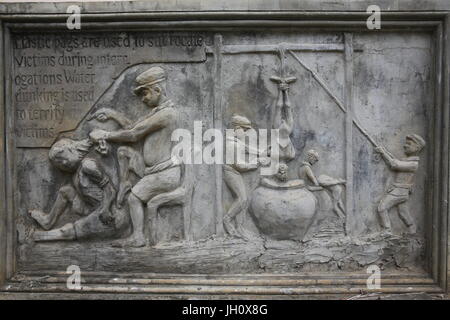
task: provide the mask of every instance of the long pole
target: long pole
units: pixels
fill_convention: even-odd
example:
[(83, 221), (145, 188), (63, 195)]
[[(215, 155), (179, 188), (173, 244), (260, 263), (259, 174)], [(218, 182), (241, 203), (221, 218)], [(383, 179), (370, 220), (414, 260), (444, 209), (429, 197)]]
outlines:
[[(317, 81), (330, 96), (344, 113), (347, 113), (347, 111), (343, 104), (331, 91), (321, 78), (312, 70), (308, 67), (300, 60), (296, 54), (295, 54), (290, 50), (288, 50), (289, 52), (299, 64), (312, 74), (313, 78)], [(360, 131), (369, 141), (375, 148), (379, 148), (379, 146), (376, 142), (369, 134), (359, 123), (353, 116), (352, 120), (355, 125)]]

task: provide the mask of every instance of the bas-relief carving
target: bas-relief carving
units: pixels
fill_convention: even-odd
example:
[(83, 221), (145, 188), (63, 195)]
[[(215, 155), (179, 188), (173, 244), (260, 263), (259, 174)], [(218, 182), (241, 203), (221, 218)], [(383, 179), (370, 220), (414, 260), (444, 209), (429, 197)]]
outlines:
[[(120, 184), (117, 202), (122, 206), (126, 192), (130, 192), (127, 198), (128, 205), (132, 222), (133, 232), (130, 238), (122, 245), (138, 247), (144, 246), (146, 242), (144, 234), (144, 203), (148, 209), (148, 214), (155, 215), (160, 204), (183, 199), (184, 191), (181, 187), (181, 163), (175, 159), (171, 157), (172, 144), (170, 139), (172, 131), (177, 128), (178, 113), (172, 102), (167, 96), (165, 86), (166, 76), (163, 68), (155, 67), (148, 70), (136, 78), (138, 86), (133, 90), (151, 110), (147, 116), (134, 123), (127, 121), (128, 127), (115, 132), (109, 132), (98, 130), (91, 132), (90, 137), (93, 141), (103, 140), (121, 143), (137, 142), (142, 139), (144, 144), (141, 152), (128, 147), (121, 147), (118, 151), (120, 178)], [(137, 175), (138, 181), (132, 185), (129, 176), (131, 172)], [(105, 114), (100, 112), (99, 117)]]
[[(61, 189), (56, 202), (49, 215), (33, 209), (30, 214), (44, 229), (48, 229), (64, 210), (67, 204), (76, 207), (77, 213), (88, 216), (85, 220), (46, 232), (34, 232), (34, 240), (43, 241), (67, 239), (73, 240), (81, 236), (76, 225), (81, 223), (80, 230), (87, 229), (91, 236), (107, 234), (101, 228), (119, 229), (123, 223), (121, 213), (125, 212), (124, 203), (126, 197), (132, 229), (132, 234), (127, 240), (114, 242), (112, 246), (123, 246), (142, 247), (147, 243), (144, 234), (144, 204), (147, 209), (147, 215), (155, 216), (160, 205), (184, 204), (184, 198), (188, 191), (182, 183), (182, 164), (180, 160), (172, 156), (171, 133), (177, 128), (178, 112), (166, 93), (165, 83), (166, 79), (165, 71), (159, 67), (153, 67), (136, 77), (137, 87), (133, 90), (150, 110), (148, 114), (134, 123), (121, 114), (109, 109), (100, 109), (88, 119), (102, 121), (111, 119), (117, 122), (123, 129), (111, 132), (98, 129), (91, 132), (85, 141), (60, 140), (52, 146), (49, 156), (55, 166), (66, 171), (76, 171), (74, 178), (74, 187), (66, 186)], [(129, 146), (120, 146), (117, 151), (119, 178), (119, 188), (117, 196), (106, 175), (99, 167), (96, 161), (84, 158), (89, 151), (89, 146), (96, 144), (96, 150), (105, 156), (108, 143), (134, 143), (143, 140), (143, 150), (137, 150)], [(99, 210), (86, 213), (86, 205), (91, 202), (99, 202)], [(109, 212), (114, 209), (115, 215)], [(115, 235), (112, 231), (108, 235)]]
[[(169, 215), (176, 212), (175, 207), (182, 208), (184, 224), (191, 219), (192, 209), (190, 205), (196, 178), (186, 174), (186, 166), (179, 158), (172, 156), (171, 132), (180, 126), (180, 107), (173, 102), (167, 89), (167, 83), (171, 81), (164, 67), (152, 66), (137, 75), (134, 87), (129, 88), (148, 110), (138, 120), (132, 120), (117, 110), (114, 105), (94, 111), (86, 119), (94, 129), (79, 139), (61, 138), (51, 146), (48, 156), (50, 163), (56, 168), (71, 175), (71, 183), (60, 187), (50, 212), (46, 213), (38, 209), (29, 208), (29, 213), (37, 225), (30, 238), (38, 245), (41, 241), (58, 244), (61, 240), (94, 242), (101, 240), (107, 251), (117, 247), (158, 248), (165, 244), (183, 257), (183, 248), (192, 247), (209, 252), (220, 248), (225, 256), (235, 249), (244, 257), (246, 249), (251, 247), (268, 270), (288, 270), (292, 259), (303, 265), (318, 263), (354, 268), (353, 264), (362, 265), (388, 259), (383, 249), (395, 251), (389, 258), (397, 261), (413, 251), (415, 257), (420, 250), (420, 239), (414, 240), (416, 226), (409, 212), (408, 201), (414, 186), (414, 177), (419, 167), (419, 154), (425, 146), (425, 140), (417, 134), (407, 135), (404, 150), (407, 158), (398, 160), (387, 149), (376, 144), (372, 136), (358, 126), (382, 156), (394, 177), (373, 213), (379, 216), (380, 232), (355, 238), (346, 233), (347, 212), (345, 204), (346, 179), (325, 175), (316, 168), (324, 151), (320, 155), (313, 144), (299, 153), (292, 139), (292, 133), (299, 124), (294, 117), (294, 109), (298, 108), (300, 113), (305, 112), (302, 101), (293, 101), (290, 92), (296, 87), (304, 84), (295, 77), (287, 75), (285, 49), (283, 45), (274, 52), (280, 59), (280, 76), (273, 76), (269, 79), (277, 88), (278, 94), (273, 98), (272, 119), (266, 128), (279, 129), (277, 173), (271, 176), (260, 175), (260, 168), (268, 165), (269, 159), (264, 154), (271, 151), (250, 149), (245, 141), (246, 131), (256, 129), (251, 120), (243, 114), (234, 114), (230, 120), (235, 136), (224, 141), (228, 148), (243, 148), (247, 154), (257, 154), (257, 164), (222, 164), (223, 183), (231, 197), (230, 205), (224, 206), (223, 225), (225, 235), (193, 241), (189, 239), (184, 225), (184, 240), (177, 243), (159, 243), (145, 232), (155, 233), (160, 227), (154, 222), (164, 206)], [(397, 235), (392, 231), (389, 215), (397, 210), (410, 235)], [(59, 227), (54, 227), (58, 218), (68, 213), (79, 215), (79, 219)], [(112, 182), (114, 178), (102, 168), (106, 159), (114, 159), (117, 185)], [(170, 258), (161, 257), (160, 263), (153, 261), (153, 268), (171, 271)], [(203, 252), (198, 254), (186, 253), (186, 263), (206, 257)], [(117, 123), (117, 129), (109, 130), (96, 128), (107, 121)], [(251, 186), (246, 182), (250, 174), (259, 175), (257, 185)], [(211, 255), (211, 270), (216, 270), (215, 263), (224, 257)], [(371, 253), (363, 248), (368, 245), (372, 246)], [(260, 272), (250, 265), (248, 271)], [(249, 223), (256, 227), (247, 229)], [(295, 54), (293, 62), (299, 59)], [(246, 219), (252, 220), (244, 225)], [(284, 258), (286, 254), (294, 257)]]
[(425, 142), (423, 138), (416, 134), (411, 134), (406, 137), (404, 147), (404, 152), (407, 157), (400, 160), (395, 158), (386, 148), (382, 147), (376, 149), (382, 156), (391, 170), (395, 172), (394, 182), (387, 188), (386, 193), (380, 201), (378, 208), (381, 224), (385, 232), (391, 233), (391, 222), (388, 213), (390, 209), (396, 208), (402, 221), (408, 229), (408, 233), (416, 234), (416, 226), (411, 217), (408, 206), (408, 201), (414, 185), (414, 178), (419, 166), (419, 157), (418, 155), (425, 146)]
[[(62, 186), (58, 191), (56, 199), (49, 213), (45, 213), (37, 209), (29, 211), (32, 217), (45, 231), (38, 230), (33, 233), (34, 241), (78, 240), (79, 239), (112, 236), (121, 232), (126, 225), (128, 218), (125, 210), (117, 208), (114, 204), (116, 192), (109, 179), (98, 160), (87, 156), (93, 144), (89, 139), (78, 141), (67, 139), (61, 139), (52, 146), (49, 153), (49, 158), (53, 165), (63, 171), (69, 172), (72, 176), (72, 184)], [(67, 211), (80, 216), (81, 218), (60, 228), (51, 229), (60, 215)], [(105, 149), (103, 145), (102, 154)]]

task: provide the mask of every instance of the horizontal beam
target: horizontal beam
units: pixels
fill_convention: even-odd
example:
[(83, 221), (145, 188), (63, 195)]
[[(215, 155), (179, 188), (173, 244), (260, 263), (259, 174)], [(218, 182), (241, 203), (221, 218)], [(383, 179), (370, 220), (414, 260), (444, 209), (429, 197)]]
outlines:
[[(158, 29), (156, 28), (171, 30), (183, 30), (186, 28), (196, 28), (204, 32), (206, 28), (210, 31), (214, 31), (223, 28), (242, 30), (242, 28), (262, 29), (269, 28), (294, 28), (298, 27), (319, 28), (354, 28), (371, 32), (367, 29), (366, 20), (354, 21), (323, 21), (305, 20), (297, 21), (275, 20), (215, 20), (175, 21), (148, 21), (104, 22), (83, 22), (82, 19), (81, 24), (82, 30), (110, 31), (115, 30), (133, 30), (148, 31), (149, 28)], [(443, 22), (439, 21), (383, 21), (383, 27), (381, 31), (387, 30), (390, 28), (412, 30), (433, 30)], [(7, 23), (6, 26), (16, 31), (27, 30), (37, 31), (44, 30), (62, 30), (78, 34), (80, 31), (71, 31), (67, 29), (66, 23)]]
[[(234, 12), (249, 13), (262, 12), (273, 14), (273, 12), (302, 13), (308, 13), (320, 10), (335, 13), (351, 12), (360, 15), (365, 13), (368, 6), (374, 3), (370, 0), (341, 0), (337, 1), (321, 0), (299, 0), (267, 1), (225, 1), (191, 0), (176, 1), (172, 0), (154, 0), (152, 1), (118, 1), (105, 3), (99, 2), (88, 2), (80, 3), (79, 1), (65, 2), (7, 3), (0, 3), (0, 12), (15, 14), (26, 12), (35, 14), (56, 13), (63, 13), (69, 5), (79, 5), (84, 13), (99, 13), (106, 12), (112, 14), (123, 12), (141, 14), (151, 12), (164, 13), (183, 12), (181, 13), (199, 11), (207, 13), (224, 12)], [(405, 11), (422, 12), (439, 12), (450, 10), (450, 4), (444, 0), (439, 1), (435, 0), (401, 0), (394, 3), (390, 0), (378, 0), (376, 4), (380, 6), (381, 10), (387, 14)]]
[[(285, 50), (298, 51), (323, 52), (344, 52), (344, 44), (303, 44), (287, 43), (283, 43), (278, 45), (227, 45), (223, 46), (222, 50), (222, 54), (228, 54), (257, 53), (277, 53), (281, 45)], [(207, 46), (206, 51), (208, 53), (213, 53), (213, 48)], [(362, 51), (362, 46), (358, 46), (354, 51)]]
[[(244, 286), (308, 286), (355, 285), (359, 286), (367, 284), (367, 275), (352, 278), (340, 277), (335, 278), (333, 277), (304, 277), (298, 278), (278, 277), (274, 279), (266, 277), (245, 278), (231, 277), (204, 278), (192, 277), (188, 275), (184, 277), (167, 278), (163, 277), (142, 277), (132, 278), (117, 276), (119, 277), (104, 277), (86, 274), (83, 273), (81, 279), (82, 284), (95, 285), (103, 284), (116, 285), (199, 285)], [(15, 283), (38, 282), (43, 285), (46, 284), (66, 284), (68, 274), (63, 275), (31, 276), (25, 276), (15, 277), (10, 280), (11, 284)], [(429, 277), (413, 277), (409, 276), (397, 277), (389, 277), (387, 276), (382, 278), (382, 285), (434, 285), (435, 283), (433, 279)]]
[(212, 286), (202, 285), (139, 285), (132, 284), (128, 285), (87, 285), (81, 284), (81, 290), (68, 289), (66, 283), (62, 284), (46, 284), (34, 283), (29, 286), (19, 283), (11, 283), (6, 286), (5, 292), (35, 292), (39, 293), (52, 292), (57, 292), (66, 293), (70, 292), (87, 293), (136, 293), (159, 294), (192, 294), (209, 295), (213, 294), (226, 295), (235, 294), (272, 295), (324, 294), (361, 294), (361, 292), (372, 293), (389, 293), (393, 294), (422, 292), (431, 293), (443, 293), (442, 289), (435, 285), (381, 285), (381, 289), (367, 289), (366, 285), (349, 286), (347, 285), (338, 286), (334, 285), (314, 286), (297, 286), (293, 287), (287, 286), (224, 286), (216, 285)]

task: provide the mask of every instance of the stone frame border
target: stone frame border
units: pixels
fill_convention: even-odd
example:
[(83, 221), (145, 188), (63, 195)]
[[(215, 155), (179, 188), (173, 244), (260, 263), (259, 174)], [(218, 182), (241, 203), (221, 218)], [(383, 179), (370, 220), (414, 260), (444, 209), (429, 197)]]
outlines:
[[(437, 293), (448, 292), (450, 273), (450, 259), (448, 252), (450, 248), (449, 227), (449, 137), (450, 103), (449, 99), (450, 49), (450, 13), (445, 11), (411, 12), (383, 12), (382, 30), (367, 31), (366, 20), (368, 15), (364, 12), (310, 11), (246, 11), (154, 12), (86, 13), (82, 15), (82, 31), (121, 30), (142, 30), (149, 27), (160, 30), (193, 30), (206, 28), (210, 31), (274, 28), (307, 28), (321, 31), (330, 30), (341, 32), (378, 32), (411, 30), (432, 32), (434, 42), (434, 87), (435, 97), (430, 127), (434, 129), (429, 158), (427, 206), (430, 213), (426, 228), (428, 246), (426, 257), (431, 274), (383, 274), (381, 289), (369, 291), (383, 293), (432, 292)], [(9, 74), (10, 65), (6, 62), (10, 52), (10, 31), (15, 30), (48, 30), (65, 29), (66, 14), (56, 9), (72, 3), (60, 3), (49, 9), (42, 4), (51, 13), (14, 13), (0, 14), (0, 137), (0, 147), (2, 151), (0, 161), (0, 274), (0, 295), (11, 293), (84, 293), (88, 296), (93, 294), (130, 293), (142, 294), (158, 297), (162, 295), (193, 296), (213, 295), (219, 297), (227, 295), (242, 297), (295, 296), (306, 295), (357, 294), (366, 290), (367, 273), (325, 273), (227, 275), (153, 274), (121, 274), (86, 272), (81, 290), (75, 291), (66, 288), (66, 274), (62, 272), (17, 273), (15, 268), (16, 236), (14, 221), (15, 172), (14, 167), (14, 141), (10, 136), (13, 125), (9, 101), (11, 89)], [(104, 3), (99, 5), (106, 12), (108, 5)]]

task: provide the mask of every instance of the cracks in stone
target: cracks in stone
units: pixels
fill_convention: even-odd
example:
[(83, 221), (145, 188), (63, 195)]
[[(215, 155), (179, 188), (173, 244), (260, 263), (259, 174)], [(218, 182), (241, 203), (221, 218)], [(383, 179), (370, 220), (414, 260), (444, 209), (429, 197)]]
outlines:
[(262, 240), (261, 244), (263, 248), (263, 251), (254, 259), (257, 261), (258, 267), (264, 271), (264, 272), (266, 271), (266, 267), (261, 261), (261, 259), (264, 255), (268, 249), (267, 246), (267, 238), (263, 236), (261, 236), (261, 240)]

